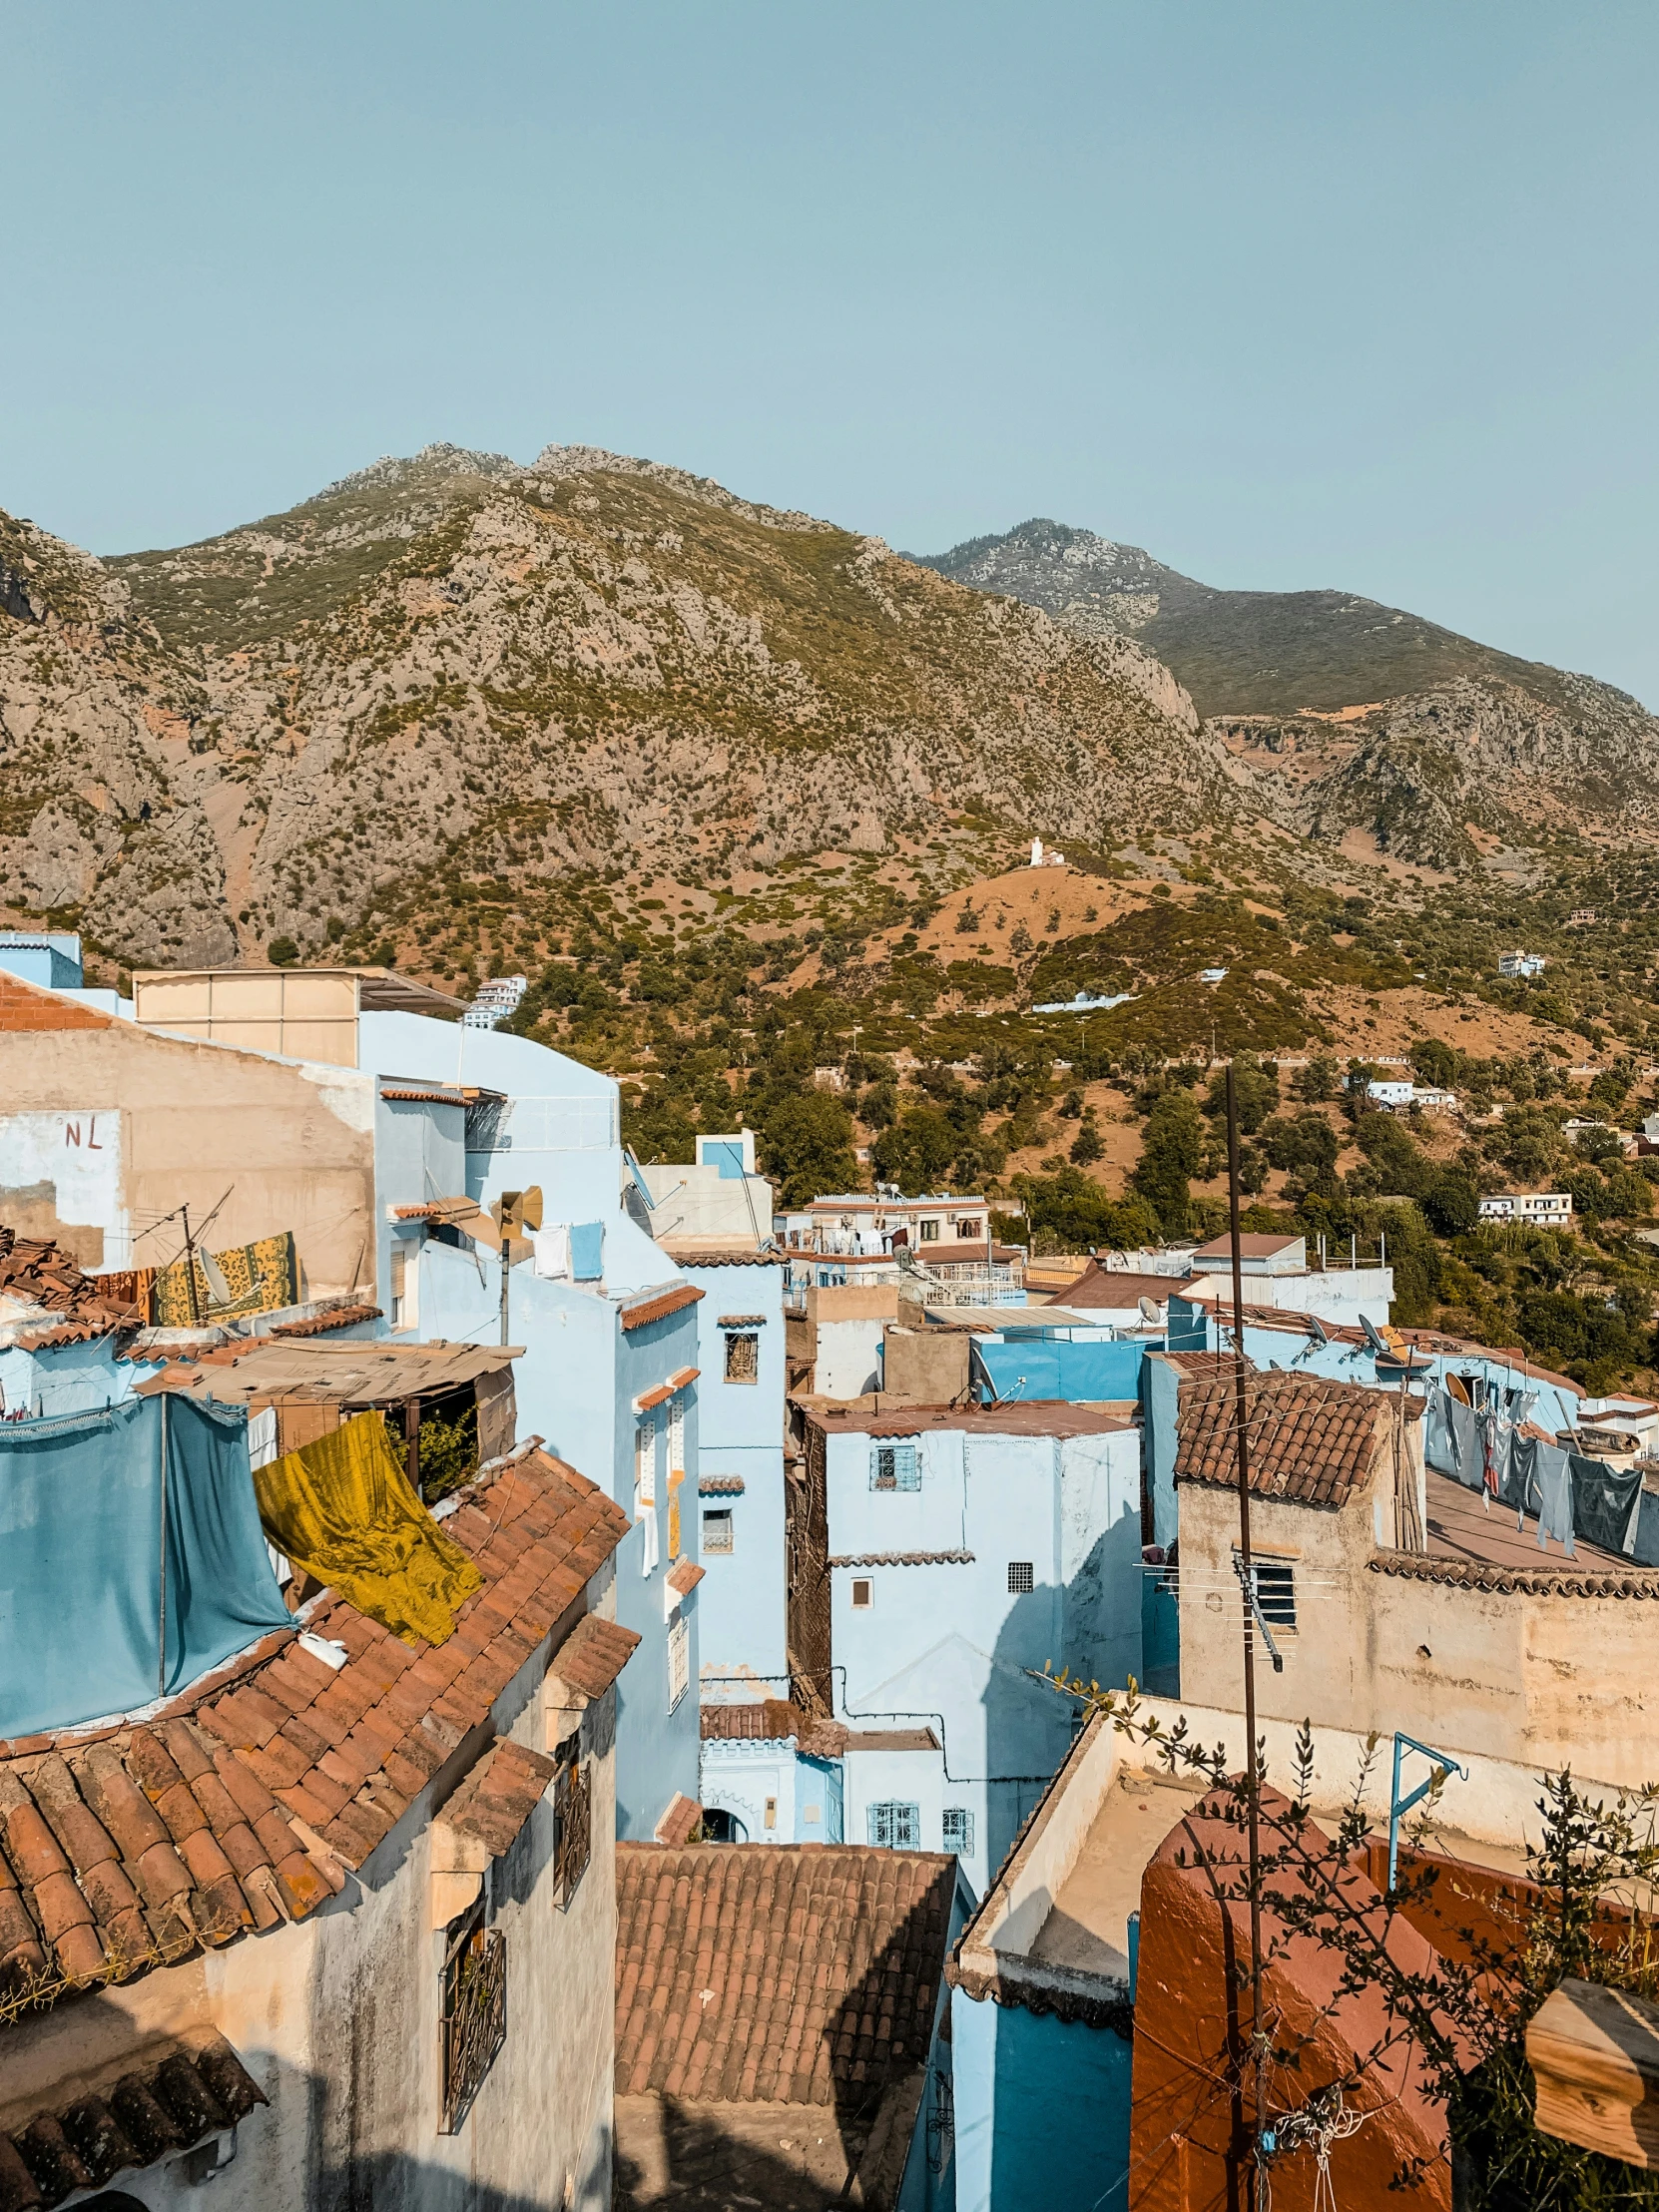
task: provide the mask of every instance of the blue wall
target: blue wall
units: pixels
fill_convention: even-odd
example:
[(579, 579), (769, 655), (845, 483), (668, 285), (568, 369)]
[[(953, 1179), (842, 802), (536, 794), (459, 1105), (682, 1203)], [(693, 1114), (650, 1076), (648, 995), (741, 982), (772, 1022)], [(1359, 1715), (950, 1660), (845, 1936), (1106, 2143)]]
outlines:
[[(965, 1561), (831, 1568), (831, 1645), (837, 1716), (855, 1729), (936, 1728), (944, 1756), (929, 1750), (848, 1753), (846, 1817), (849, 1838), (864, 1842), (867, 1804), (893, 1798), (921, 1809), (920, 1849), (942, 1849), (942, 1808), (961, 1807), (974, 1817), (974, 1849), (962, 1859), (967, 1879), (982, 1893), (1001, 1861), (1023, 1816), (1071, 1744), (1071, 1702), (1031, 1676), (1052, 1664), (1110, 1684), (1141, 1673), (1140, 1455), (1133, 1428), (1061, 1440), (1045, 1435), (987, 1433), (928, 1430), (917, 1439), (918, 1488), (877, 1492), (870, 1485), (871, 1438), (860, 1429), (827, 1437), (827, 1486), (831, 1556), (968, 1553)], [(1010, 1592), (1009, 1565), (1030, 1563), (1033, 1588)], [(870, 1606), (851, 1605), (853, 1579), (870, 1582)]]
[[(745, 1484), (741, 1494), (708, 1494), (688, 1501), (688, 1509), (733, 1512), (733, 1552), (701, 1555), (707, 1578), (700, 1587), (703, 1669), (713, 1677), (747, 1672), (779, 1682), (787, 1676), (784, 1439), (786, 1363), (782, 1265), (701, 1266), (687, 1259), (682, 1272), (706, 1294), (697, 1310), (700, 1445), (697, 1473), (703, 1483), (736, 1476)], [(753, 1384), (725, 1381), (726, 1337), (720, 1317), (765, 1315), (758, 1337), (759, 1381)]]
[(958, 1988), (951, 1995), (956, 2117), (956, 2212), (1127, 2212), (1132, 2044), (1110, 2028), (1097, 2028), (969, 1997)]

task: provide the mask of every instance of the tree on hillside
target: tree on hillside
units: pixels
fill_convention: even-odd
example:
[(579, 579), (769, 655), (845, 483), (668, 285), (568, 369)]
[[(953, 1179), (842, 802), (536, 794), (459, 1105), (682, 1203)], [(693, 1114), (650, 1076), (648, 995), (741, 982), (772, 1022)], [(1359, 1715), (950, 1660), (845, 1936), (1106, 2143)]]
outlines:
[(804, 1206), (817, 1196), (859, 1188), (864, 1178), (853, 1149), (851, 1116), (844, 1105), (830, 1092), (776, 1092), (749, 1110), (759, 1138), (759, 1160), (762, 1171), (780, 1181), (780, 1200), (785, 1207)]
[(897, 1185), (908, 1197), (936, 1191), (948, 1176), (963, 1137), (945, 1110), (932, 1104), (912, 1106), (882, 1132), (870, 1149), (870, 1159), (879, 1180)]
[(1148, 1119), (1142, 1154), (1132, 1177), (1136, 1190), (1151, 1203), (1167, 1238), (1187, 1233), (1191, 1214), (1190, 1181), (1198, 1174), (1204, 1150), (1205, 1132), (1197, 1104), (1185, 1089), (1171, 1089), (1156, 1100)]
[(1436, 1038), (1422, 1037), (1412, 1043), (1408, 1055), (1414, 1074), (1424, 1085), (1433, 1088), (1450, 1089), (1457, 1079), (1462, 1055), (1449, 1045)]

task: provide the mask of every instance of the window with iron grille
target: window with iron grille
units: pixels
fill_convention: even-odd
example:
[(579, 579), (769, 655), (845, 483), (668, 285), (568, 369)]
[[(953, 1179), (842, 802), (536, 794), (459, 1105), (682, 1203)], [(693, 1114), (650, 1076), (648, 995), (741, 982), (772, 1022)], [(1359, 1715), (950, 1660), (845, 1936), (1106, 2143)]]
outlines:
[(961, 1856), (973, 1856), (973, 1815), (971, 1809), (960, 1807), (945, 1807), (942, 1817), (942, 1842), (944, 1851)]
[(920, 1850), (919, 1806), (911, 1803), (884, 1802), (869, 1805), (867, 1809), (867, 1831), (869, 1844), (874, 1847), (902, 1850)]
[(756, 1332), (727, 1333), (725, 1340), (725, 1382), (732, 1383), (759, 1383), (759, 1337)]
[(591, 1857), (591, 1770), (575, 1756), (576, 1744), (573, 1738), (570, 1756), (561, 1763), (555, 1778), (555, 1878), (561, 1905), (568, 1908)]
[(702, 1515), (702, 1554), (706, 1556), (718, 1554), (729, 1555), (735, 1551), (734, 1528), (734, 1514), (731, 1508), (705, 1509)]
[(1034, 1588), (1034, 1563), (1029, 1561), (1009, 1561), (1007, 1573), (1007, 1585), (1009, 1594), (1031, 1594)]
[(924, 1218), (919, 1225), (919, 1241), (931, 1242), (940, 1240), (940, 1224), (936, 1218)]
[(870, 1489), (880, 1491), (916, 1491), (921, 1488), (916, 1443), (912, 1441), (901, 1442), (880, 1442), (872, 1445), (870, 1461)]
[(927, 2120), (927, 2153), (930, 2170), (941, 2174), (949, 2164), (953, 2155), (954, 2137), (953, 2077), (941, 2069), (935, 2069), (933, 2079), (933, 2094)]
[(1263, 1618), (1270, 1628), (1295, 1630), (1298, 1624), (1293, 1563), (1289, 1561), (1258, 1558), (1251, 1560), (1257, 1601)]
[(440, 2027), (442, 2042), (442, 2133), (459, 2132), (506, 2035), (506, 1946), (503, 1932), (483, 1926), (483, 1900), (479, 1900), (448, 1946), (441, 1974)]

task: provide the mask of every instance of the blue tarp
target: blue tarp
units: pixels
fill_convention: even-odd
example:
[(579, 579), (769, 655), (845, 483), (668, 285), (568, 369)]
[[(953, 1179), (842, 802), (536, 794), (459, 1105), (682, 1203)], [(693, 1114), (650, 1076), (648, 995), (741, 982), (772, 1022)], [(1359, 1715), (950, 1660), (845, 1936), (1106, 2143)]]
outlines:
[[(0, 1423), (0, 1738), (26, 1735), (134, 1710), (174, 1692), (276, 1627), (292, 1626), (272, 1569), (255, 1502), (244, 1408), (194, 1402), (171, 1391), (64, 1418)], [(166, 1664), (160, 1663), (161, 1555), (166, 1520)]]
[(1136, 1342), (1025, 1341), (1001, 1344), (976, 1342), (974, 1347), (1000, 1399), (1063, 1399), (1073, 1401), (1121, 1400), (1137, 1398), (1146, 1346)]

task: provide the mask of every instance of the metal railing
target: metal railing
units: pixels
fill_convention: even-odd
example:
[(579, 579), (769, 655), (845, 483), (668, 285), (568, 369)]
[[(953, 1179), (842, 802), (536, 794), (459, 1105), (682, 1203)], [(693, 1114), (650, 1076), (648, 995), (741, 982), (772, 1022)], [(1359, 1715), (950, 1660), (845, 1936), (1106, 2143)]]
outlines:
[(506, 1946), (503, 1932), (481, 1926), (481, 1905), (449, 1946), (441, 1977), (441, 2025), (443, 2072), (442, 2133), (458, 2133), (506, 2036)]
[(572, 1763), (560, 1769), (555, 1788), (556, 1832), (554, 1871), (561, 1907), (568, 1908), (591, 1858), (591, 1778), (588, 1766)]

